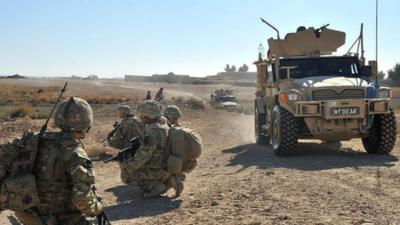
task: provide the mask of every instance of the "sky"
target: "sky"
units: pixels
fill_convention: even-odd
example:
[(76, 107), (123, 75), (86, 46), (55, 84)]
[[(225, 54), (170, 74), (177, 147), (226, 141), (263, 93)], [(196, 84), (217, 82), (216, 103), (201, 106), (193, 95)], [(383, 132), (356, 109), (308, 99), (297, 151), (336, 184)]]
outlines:
[[(195, 76), (213, 75), (222, 71), (226, 64), (234, 64), (238, 67), (245, 63), (250, 66), (250, 71), (255, 71), (255, 66), (251, 64), (257, 59), (257, 48), (260, 43), (266, 46), (266, 40), (276, 34), (258, 19), (262, 17), (279, 29), (282, 37), (286, 33), (295, 31), (299, 25), (318, 27), (330, 23), (329, 28), (346, 31), (346, 44), (338, 50), (338, 54), (344, 54), (357, 37), (360, 29), (360, 24), (364, 22), (364, 38), (367, 61), (375, 58), (375, 0), (281, 0), (277, 1), (265, 0), (156, 0), (37, 0), (0, 0), (0, 75), (18, 74), (32, 76), (69, 76), (74, 75), (85, 76), (93, 74), (103, 77), (122, 77), (126, 74), (139, 75), (163, 74), (170, 72)], [(395, 63), (400, 62), (400, 33), (399, 29), (400, 13), (400, 0), (379, 0), (379, 69), (385, 71), (393, 67)]]

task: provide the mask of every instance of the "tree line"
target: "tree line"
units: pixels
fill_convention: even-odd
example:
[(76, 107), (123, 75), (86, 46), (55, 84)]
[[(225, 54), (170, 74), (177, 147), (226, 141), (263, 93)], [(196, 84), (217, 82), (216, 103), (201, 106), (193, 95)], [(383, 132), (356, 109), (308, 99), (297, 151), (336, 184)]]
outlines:
[[(393, 68), (387, 71), (387, 76), (388, 80), (387, 82), (388, 84), (392, 84), (394, 86), (400, 86), (400, 63), (396, 63)], [(385, 74), (381, 71), (378, 75), (379, 75), (381, 76)]]
[(235, 65), (230, 66), (229, 64), (226, 64), (225, 68), (223, 69), (227, 72), (248, 72), (249, 67), (245, 64), (244, 63), (241, 67), (240, 66), (238, 70)]

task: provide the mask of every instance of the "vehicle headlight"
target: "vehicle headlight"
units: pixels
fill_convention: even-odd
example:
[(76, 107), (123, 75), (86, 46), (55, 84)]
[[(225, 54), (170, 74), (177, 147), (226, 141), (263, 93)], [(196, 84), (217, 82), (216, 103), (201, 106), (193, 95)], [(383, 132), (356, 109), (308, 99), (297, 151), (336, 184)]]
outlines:
[(288, 100), (290, 101), (294, 101), (301, 100), (302, 98), (302, 97), (299, 93), (295, 92), (288, 92)]
[(291, 101), (295, 101), (299, 99), (299, 97), (297, 93), (288, 93), (288, 100)]
[(380, 98), (389, 98), (390, 96), (390, 91), (391, 93), (390, 89), (386, 88), (382, 88), (378, 90), (378, 92), (377, 97)]
[(295, 91), (291, 91), (287, 92), (281, 92), (279, 95), (281, 103), (282, 102), (293, 101), (302, 100), (303, 98), (301, 94)]

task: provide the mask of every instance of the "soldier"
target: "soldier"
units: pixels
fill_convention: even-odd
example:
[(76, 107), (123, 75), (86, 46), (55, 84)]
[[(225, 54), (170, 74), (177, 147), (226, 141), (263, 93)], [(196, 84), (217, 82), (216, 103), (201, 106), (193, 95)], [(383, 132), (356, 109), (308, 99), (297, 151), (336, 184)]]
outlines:
[[(108, 141), (108, 145), (114, 148), (121, 150), (125, 148), (129, 147), (131, 139), (138, 136), (141, 141), (143, 138), (145, 127), (135, 116), (131, 114), (131, 109), (128, 105), (123, 105), (118, 108), (119, 114), (120, 119), (122, 119), (120, 123), (115, 127), (112, 135)], [(125, 184), (132, 182), (131, 177), (128, 173), (126, 168), (120, 163), (121, 174), (121, 179)]]
[(122, 162), (136, 182), (144, 191), (144, 197), (149, 198), (158, 197), (164, 193), (170, 188), (173, 188), (177, 185), (168, 179), (171, 175), (166, 169), (166, 160), (165, 151), (167, 143), (168, 131), (169, 129), (167, 125), (160, 122), (161, 114), (161, 108), (158, 102), (152, 100), (148, 100), (141, 103), (138, 107), (138, 111), (140, 115), (140, 118), (146, 127), (144, 138), (142, 144), (133, 157)]
[(111, 133), (111, 137), (106, 141), (110, 147), (116, 148), (121, 150), (129, 146), (129, 140), (138, 136), (142, 140), (144, 131), (144, 126), (131, 112), (131, 108), (127, 105), (123, 105), (118, 108), (118, 115), (121, 120), (114, 129)]
[(151, 93), (152, 92), (148, 91), (146, 96), (146, 100), (151, 100)]
[(170, 126), (176, 126), (180, 127), (179, 120), (181, 118), (181, 114), (180, 110), (177, 106), (173, 105), (168, 105), (165, 110), (164, 113), (164, 115), (167, 119)]
[(158, 92), (156, 94), (154, 100), (158, 102), (162, 101), (164, 99), (163, 88), (160, 88)]
[[(164, 111), (164, 115), (167, 120), (167, 122), (170, 127), (174, 126), (177, 127), (181, 127), (179, 120), (181, 117), (181, 112), (179, 108), (177, 106), (173, 105), (168, 105)], [(172, 174), (167, 182), (169, 185), (174, 187), (176, 196), (179, 196), (182, 192), (184, 188), (184, 187), (183, 181), (187, 180), (186, 179), (186, 175), (184, 173), (180, 172), (181, 173)]]
[(102, 211), (102, 206), (96, 193), (94, 185), (95, 181), (94, 173), (91, 162), (86, 153), (81, 142), (85, 137), (91, 128), (93, 120), (93, 113), (90, 106), (85, 100), (77, 98), (72, 98), (62, 102), (56, 110), (54, 120), (55, 125), (61, 129), (61, 132), (51, 133), (45, 133), (41, 139), (40, 145), (33, 173), (35, 177), (40, 204), (32, 210), (18, 211), (15, 213), (18, 219), (25, 225), (87, 225), (91, 223), (84, 216), (86, 215), (92, 217), (99, 215)]

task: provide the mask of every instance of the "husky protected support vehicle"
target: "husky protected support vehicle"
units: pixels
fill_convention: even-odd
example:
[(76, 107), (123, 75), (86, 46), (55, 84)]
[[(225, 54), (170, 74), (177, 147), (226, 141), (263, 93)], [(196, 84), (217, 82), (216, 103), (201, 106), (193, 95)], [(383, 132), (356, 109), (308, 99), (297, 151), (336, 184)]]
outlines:
[(238, 111), (240, 106), (237, 100), (237, 99), (233, 93), (233, 90), (221, 89), (219, 90), (215, 90), (213, 94), (210, 95), (210, 105), (215, 108), (219, 109), (223, 109), (229, 111)]
[(275, 154), (279, 156), (289, 156), (294, 154), (297, 147), (298, 139), (318, 139), (329, 142), (361, 138), (365, 149), (368, 153), (387, 154), (391, 152), (396, 142), (396, 117), (389, 105), (391, 92), (389, 88), (380, 87), (376, 79), (376, 61), (369, 61), (369, 65), (365, 65), (362, 29), (358, 38), (352, 47), (358, 42), (358, 52), (361, 46), (361, 53), (348, 53), (342, 56), (334, 56), (332, 53), (345, 43), (345, 33), (327, 28), (327, 25), (317, 29), (312, 28), (298, 27), (297, 32), (287, 34), (284, 39), (280, 39), (278, 30), (267, 22), (262, 20), (278, 32), (277, 39), (270, 38), (268, 42), (269, 48), (266, 59), (262, 59), (261, 54), (255, 63), (257, 67), (257, 89), (255, 103), (255, 129), (257, 144), (271, 144)]

